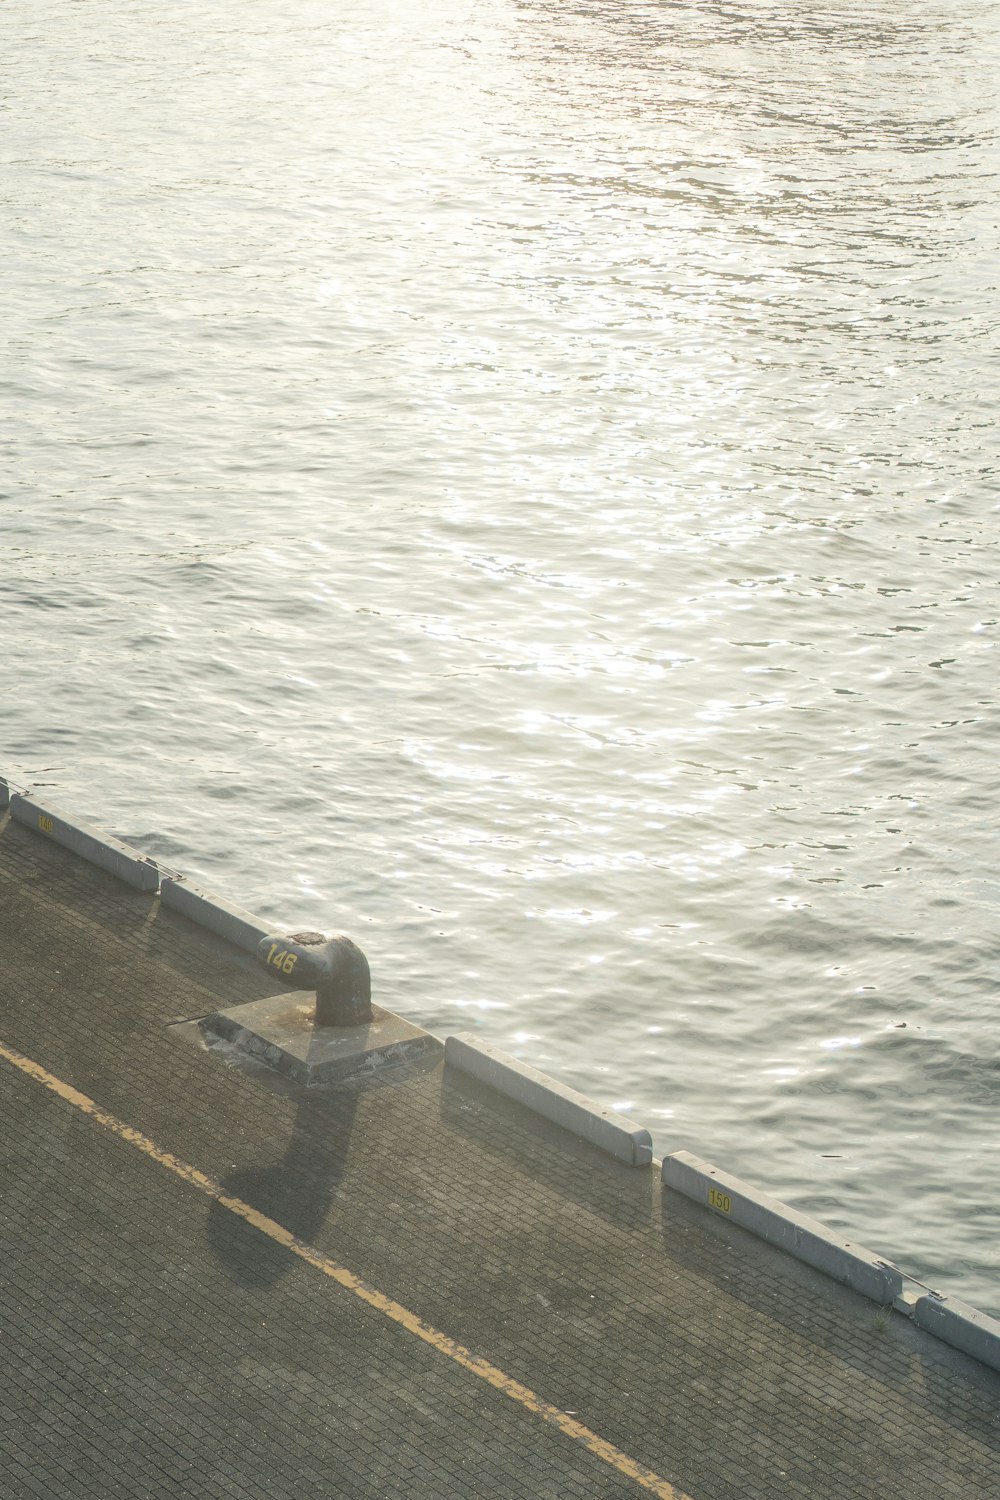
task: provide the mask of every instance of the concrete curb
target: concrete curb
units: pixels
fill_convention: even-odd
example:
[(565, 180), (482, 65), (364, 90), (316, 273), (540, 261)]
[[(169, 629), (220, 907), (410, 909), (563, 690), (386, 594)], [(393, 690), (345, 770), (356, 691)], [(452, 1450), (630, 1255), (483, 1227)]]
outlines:
[(10, 799), (10, 792), (9, 785), (5, 779), (0, 776), (0, 811), (8, 807)]
[(11, 817), (20, 823), (50, 838), (126, 883), (144, 892), (155, 893), (159, 884), (159, 871), (155, 862), (99, 829), (73, 823), (65, 815), (50, 805), (43, 805), (30, 795), (15, 793), (9, 799)]
[(661, 1173), (663, 1183), (760, 1237), (785, 1252), (882, 1305), (891, 1305), (903, 1291), (902, 1273), (867, 1250), (844, 1239), (820, 1223), (685, 1151), (664, 1158)]
[(652, 1160), (652, 1144), (649, 1132), (626, 1117), (611, 1111), (469, 1033), (447, 1036), (445, 1043), (445, 1062), (483, 1082), (538, 1114), (632, 1166), (648, 1166)]
[(254, 915), (238, 906), (206, 892), (183, 877), (165, 876), (160, 883), (160, 898), (162, 903), (255, 956), (259, 942), (268, 934), (269, 929), (265, 928)]
[(932, 1293), (918, 1297), (912, 1315), (915, 1324), (946, 1343), (1000, 1372), (1000, 1321), (995, 1320), (957, 1299)]

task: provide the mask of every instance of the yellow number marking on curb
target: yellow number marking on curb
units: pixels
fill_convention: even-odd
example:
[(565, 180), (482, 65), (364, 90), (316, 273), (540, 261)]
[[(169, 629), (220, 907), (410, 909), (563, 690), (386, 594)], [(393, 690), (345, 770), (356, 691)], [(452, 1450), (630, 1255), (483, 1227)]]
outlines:
[(54, 828), (53, 821), (50, 817), (40, 814), (38, 820), (38, 826), (41, 831), (47, 834), (51, 834)]
[(30, 1059), (0, 1041), (0, 1056), (20, 1071), (200, 1191), (436, 1350), (586, 1448), (590, 1453), (662, 1500), (690, 1500), (689, 1496), (544, 1399), (494, 1365), (425, 1322), (402, 1305), (367, 1284), (326, 1255), (302, 1241), (248, 1203), (225, 1192), (217, 1181), (159, 1147), (141, 1132), (101, 1109), (95, 1102)]
[(267, 957), (267, 963), (281, 970), (287, 974), (291, 974), (296, 964), (298, 955), (289, 953), (277, 944), (272, 942)]
[(709, 1187), (708, 1192), (708, 1202), (710, 1206), (724, 1213), (729, 1214), (732, 1206), (730, 1197), (713, 1187)]

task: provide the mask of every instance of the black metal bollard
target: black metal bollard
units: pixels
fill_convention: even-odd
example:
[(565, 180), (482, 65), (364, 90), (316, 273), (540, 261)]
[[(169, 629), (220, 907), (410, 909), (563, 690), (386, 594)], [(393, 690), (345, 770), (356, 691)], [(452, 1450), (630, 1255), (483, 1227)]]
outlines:
[(257, 947), (257, 957), (266, 969), (293, 989), (316, 989), (316, 1026), (358, 1026), (372, 1020), (370, 970), (364, 952), (349, 938), (340, 934), (329, 937), (319, 933), (307, 932), (283, 937), (265, 937)]

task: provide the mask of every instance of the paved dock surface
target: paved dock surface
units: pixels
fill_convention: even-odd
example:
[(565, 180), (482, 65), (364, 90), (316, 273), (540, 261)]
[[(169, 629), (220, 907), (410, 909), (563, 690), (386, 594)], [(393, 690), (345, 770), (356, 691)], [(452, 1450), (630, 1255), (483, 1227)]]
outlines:
[(0, 814), (0, 1080), (3, 1115), (0, 1186), (0, 1496), (305, 1500), (322, 1497), (627, 1497), (653, 1493), (667, 1500), (987, 1500), (1000, 1495), (1000, 1377), (924, 1334), (660, 1187), (655, 1172), (629, 1169), (446, 1072), (435, 1057), (364, 1082), (310, 1092), (200, 1046), (190, 1020), (274, 989), (247, 957)]

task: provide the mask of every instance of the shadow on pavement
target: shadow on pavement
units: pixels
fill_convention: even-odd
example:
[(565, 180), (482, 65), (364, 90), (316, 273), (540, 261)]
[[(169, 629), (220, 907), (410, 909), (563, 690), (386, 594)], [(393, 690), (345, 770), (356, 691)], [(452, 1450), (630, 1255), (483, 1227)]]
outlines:
[[(221, 1181), (226, 1192), (244, 1201), (306, 1243), (313, 1244), (329, 1214), (347, 1163), (355, 1114), (360, 1096), (358, 1089), (341, 1091), (334, 1102), (329, 1090), (304, 1091), (296, 1112), (292, 1133), (282, 1160), (268, 1166), (239, 1168)], [(294, 1252), (278, 1244), (215, 1201), (209, 1211), (207, 1234), (208, 1245), (233, 1280), (249, 1287), (269, 1287), (299, 1262)]]

